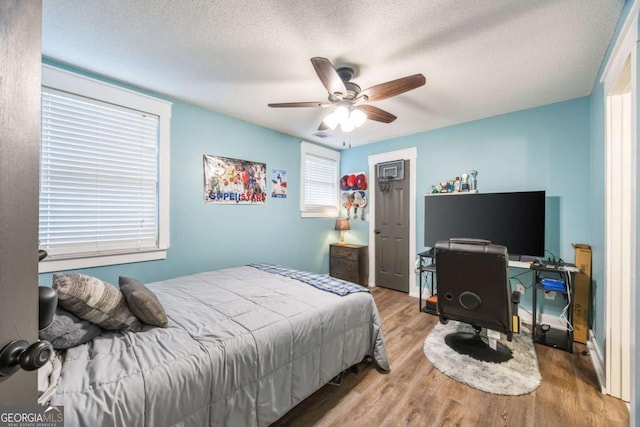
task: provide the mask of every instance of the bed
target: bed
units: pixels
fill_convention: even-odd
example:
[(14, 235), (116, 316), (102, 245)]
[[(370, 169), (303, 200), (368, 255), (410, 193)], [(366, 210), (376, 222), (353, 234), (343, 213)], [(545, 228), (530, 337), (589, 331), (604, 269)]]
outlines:
[[(324, 279), (312, 284), (308, 274), (261, 265), (254, 265), (213, 271), (147, 284), (163, 305), (169, 320), (168, 328), (145, 327), (139, 332), (105, 332), (90, 342), (67, 350), (62, 359), (62, 371), (50, 404), (64, 406), (67, 425), (144, 426), (183, 425), (206, 426), (264, 426), (274, 422), (297, 404), (343, 371), (369, 357), (381, 371), (388, 371), (389, 366), (377, 309), (370, 293), (365, 289), (352, 288), (347, 293), (339, 286), (339, 295), (327, 291)], [(345, 282), (338, 285), (357, 286)]]

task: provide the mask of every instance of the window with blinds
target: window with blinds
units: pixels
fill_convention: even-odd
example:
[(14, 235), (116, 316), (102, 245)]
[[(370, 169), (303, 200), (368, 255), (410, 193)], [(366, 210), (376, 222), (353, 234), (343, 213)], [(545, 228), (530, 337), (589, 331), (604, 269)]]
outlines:
[[(114, 103), (114, 99), (98, 100), (96, 96), (87, 96), (42, 86), (42, 110), (39, 218), (39, 246), (50, 254), (42, 264), (55, 264), (40, 272), (165, 258), (166, 254), (138, 256), (134, 255), (166, 250), (168, 235), (167, 219), (163, 209), (168, 212), (166, 197), (161, 194), (166, 185), (161, 185), (161, 155), (162, 113), (149, 112)], [(103, 88), (104, 83), (90, 80), (99, 94), (102, 88), (109, 94), (122, 90), (125, 102), (128, 97), (149, 97), (116, 87)], [(87, 79), (81, 76), (72, 75), (76, 80)], [(69, 73), (56, 75), (67, 78)], [(43, 84), (48, 74), (43, 72)]]
[(339, 177), (340, 153), (335, 151), (303, 142), (301, 146), (301, 174), (302, 180), (301, 211), (302, 217), (338, 217), (339, 203)]
[(42, 92), (42, 128), (39, 233), (40, 245), (52, 256), (144, 249), (157, 247), (158, 189), (158, 117), (144, 113), (66, 94), (48, 89)]

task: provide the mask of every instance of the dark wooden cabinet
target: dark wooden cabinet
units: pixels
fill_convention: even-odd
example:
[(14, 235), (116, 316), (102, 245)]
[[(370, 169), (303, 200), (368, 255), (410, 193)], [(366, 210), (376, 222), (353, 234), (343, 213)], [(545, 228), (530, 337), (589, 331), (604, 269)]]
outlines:
[(368, 286), (368, 246), (350, 244), (330, 244), (330, 276), (359, 284), (363, 286)]

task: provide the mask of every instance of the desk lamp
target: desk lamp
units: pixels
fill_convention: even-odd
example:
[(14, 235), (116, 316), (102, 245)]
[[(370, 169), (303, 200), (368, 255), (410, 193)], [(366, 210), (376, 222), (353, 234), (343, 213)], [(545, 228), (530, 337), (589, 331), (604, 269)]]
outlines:
[(344, 231), (346, 230), (350, 230), (350, 225), (348, 219), (337, 219), (335, 225), (334, 230), (339, 230), (340, 232), (340, 239), (338, 243), (338, 244), (342, 245), (345, 244), (344, 237)]

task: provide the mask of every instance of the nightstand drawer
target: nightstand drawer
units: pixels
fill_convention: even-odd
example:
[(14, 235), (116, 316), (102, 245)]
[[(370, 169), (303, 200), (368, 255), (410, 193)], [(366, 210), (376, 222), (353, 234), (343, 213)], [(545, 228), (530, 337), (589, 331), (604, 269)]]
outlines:
[(358, 279), (358, 266), (357, 262), (349, 261), (348, 260), (332, 258), (330, 261), (330, 267), (331, 275), (337, 278), (350, 281), (357, 283)]
[(359, 279), (358, 275), (357, 266), (355, 270), (350, 266), (346, 266), (340, 263), (332, 263), (331, 270), (332, 272), (331, 276), (337, 278), (355, 283), (358, 283), (358, 279)]
[(354, 248), (343, 247), (332, 245), (330, 248), (330, 257), (336, 257), (357, 262), (358, 258), (358, 251), (353, 249)]

